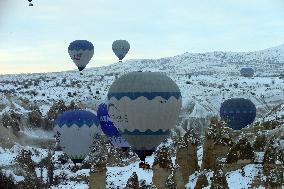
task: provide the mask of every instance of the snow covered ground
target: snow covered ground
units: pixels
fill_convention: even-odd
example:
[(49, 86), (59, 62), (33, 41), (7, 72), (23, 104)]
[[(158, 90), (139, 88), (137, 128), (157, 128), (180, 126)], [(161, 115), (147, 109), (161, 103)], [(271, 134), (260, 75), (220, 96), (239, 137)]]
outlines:
[[(144, 179), (146, 184), (151, 185), (152, 182), (153, 172), (152, 170), (144, 170), (139, 167), (139, 162), (137, 161), (123, 167), (107, 167), (107, 188), (111, 188), (122, 189), (126, 186), (127, 181), (134, 171), (137, 173), (139, 181), (142, 182)], [(0, 167), (2, 167), (2, 170), (7, 176), (10, 175), (14, 178), (15, 182), (19, 182), (24, 180), (24, 177), (16, 174), (15, 168), (15, 159), (16, 157), (22, 149), (29, 150), (33, 152), (32, 159), (35, 163), (39, 163), (44, 157), (47, 157), (48, 151), (47, 149), (36, 148), (25, 146), (16, 145), (10, 149), (4, 149), (0, 148)], [(255, 176), (260, 172), (260, 176), (264, 179), (262, 172), (262, 164), (248, 164), (241, 170), (232, 171), (227, 173), (226, 176), (229, 188), (235, 189), (236, 188), (248, 189), (250, 186)], [(87, 189), (88, 187), (87, 182), (83, 181), (82, 182), (74, 181), (70, 178), (75, 178), (78, 176), (89, 176), (91, 170), (87, 169), (80, 169), (74, 173), (70, 168), (74, 167), (73, 162), (69, 161), (65, 164), (61, 166), (59, 162), (55, 165), (56, 169), (54, 173), (56, 175), (60, 175), (64, 174), (71, 181), (66, 181), (62, 182), (57, 185), (52, 187), (52, 189), (58, 188), (65, 189)], [(201, 173), (196, 172), (189, 177), (189, 180), (186, 186), (187, 189), (193, 189), (196, 183), (198, 177)], [(210, 189), (211, 179), (213, 176), (213, 171), (205, 172), (205, 174), (209, 183), (208, 189)], [(198, 152), (198, 159), (200, 165), (202, 158), (202, 148), (200, 145)], [(146, 161), (152, 166), (154, 161), (154, 155), (147, 157)], [(61, 152), (57, 152), (52, 156), (56, 160), (63, 153)], [(43, 170), (43, 178), (47, 181), (47, 170)], [(41, 170), (37, 169), (38, 177), (40, 177), (40, 171)], [(256, 155), (259, 156), (263, 156), (262, 151)], [(175, 163), (175, 157), (172, 157), (172, 162)]]
[[(166, 73), (177, 83), (181, 90), (183, 101), (182, 117), (206, 118), (213, 115), (218, 115), (220, 105), (226, 99), (234, 97), (248, 98), (254, 102), (257, 108), (257, 121), (273, 119), (277, 116), (284, 116), (283, 110), (277, 113), (269, 113), (274, 106), (283, 103), (284, 95), (284, 79), (282, 78), (284, 69), (284, 45), (256, 52), (243, 53), (223, 52), (198, 53), (194, 54), (186, 53), (173, 57), (151, 60), (130, 60), (105, 67), (85, 69), (82, 76), (76, 71), (52, 73), (5, 75), (0, 75), (0, 116), (11, 110), (21, 114), (25, 114), (30, 111), (30, 105), (35, 104), (39, 106), (41, 113), (45, 116), (54, 102), (62, 99), (67, 103), (74, 101), (82, 104), (87, 108), (95, 110), (99, 103), (104, 101), (110, 86), (116, 77), (130, 71), (157, 71)], [(15, 172), (15, 158), (23, 148), (33, 152), (32, 158), (35, 163), (39, 163), (48, 154), (48, 150), (36, 147), (16, 145), (10, 149), (0, 148), (0, 168), (7, 175), (11, 175), (17, 183), (25, 178)], [(143, 170), (138, 167), (139, 162), (135, 162), (123, 167), (107, 167), (109, 177), (107, 179), (108, 188), (114, 185), (123, 188), (132, 173), (136, 172), (140, 180), (145, 180), (147, 184), (151, 184), (153, 172), (149, 170)], [(226, 177), (230, 188), (248, 188), (257, 172), (263, 168), (259, 165), (249, 164), (243, 168), (243, 172), (238, 170), (227, 173)], [(71, 172), (72, 162), (69, 162), (62, 166), (58, 165), (54, 175), (66, 174), (68, 178), (73, 178), (79, 175), (89, 176), (89, 169), (80, 170), (76, 172)], [(20, 131), (32, 138), (43, 138), (48, 139), (52, 138), (52, 134), (38, 130), (26, 130)], [(88, 188), (87, 183), (83, 182), (67, 181), (52, 188)], [(251, 67), (255, 69), (256, 77), (246, 78), (240, 76), (239, 71), (243, 67)], [(194, 188), (199, 172), (190, 176), (187, 188)], [(198, 152), (198, 162), (201, 166), (203, 150), (200, 146)], [(210, 184), (213, 172), (207, 172), (206, 175)], [(155, 157), (151, 156), (147, 160), (151, 166)], [(47, 180), (47, 170), (43, 170), (43, 178)], [(54, 159), (58, 158), (62, 153), (55, 152)], [(279, 144), (284, 145), (283, 139)], [(283, 104), (278, 109), (283, 109)], [(39, 169), (36, 174), (41, 174)]]

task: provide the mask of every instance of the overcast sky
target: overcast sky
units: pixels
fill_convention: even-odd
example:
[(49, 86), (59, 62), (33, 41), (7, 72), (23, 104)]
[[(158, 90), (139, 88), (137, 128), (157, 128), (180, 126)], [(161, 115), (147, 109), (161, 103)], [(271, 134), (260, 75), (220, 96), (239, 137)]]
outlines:
[(67, 49), (70, 42), (77, 39), (85, 39), (91, 41), (95, 47), (94, 56), (87, 67), (102, 66), (114, 63), (118, 61), (113, 53), (111, 47), (112, 42), (117, 39), (127, 39), (132, 47), (125, 59), (142, 58), (158, 58), (172, 56), (186, 52), (231, 51), (253, 51), (284, 44), (284, 0), (160, 0), (33, 0), (34, 6), (29, 8), (27, 0), (0, 0), (0, 73), (40, 72), (70, 70), (76, 68), (68, 54)]

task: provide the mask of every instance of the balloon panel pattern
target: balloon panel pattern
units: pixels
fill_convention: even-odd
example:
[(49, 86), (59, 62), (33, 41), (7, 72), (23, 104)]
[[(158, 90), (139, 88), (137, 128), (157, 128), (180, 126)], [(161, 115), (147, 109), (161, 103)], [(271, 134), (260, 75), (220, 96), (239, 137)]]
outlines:
[(71, 58), (78, 68), (81, 72), (86, 66), (89, 62), (93, 56), (94, 52), (94, 47), (92, 43), (86, 40), (78, 40), (71, 42), (68, 48), (68, 52)]
[(234, 130), (239, 130), (243, 128), (249, 124), (253, 123), (254, 120), (256, 116), (256, 108), (254, 104), (249, 99), (239, 98), (233, 98), (225, 101), (221, 104), (220, 110), (220, 114), (221, 118), (227, 122), (231, 128), (236, 129)]
[(240, 70), (240, 74), (245, 77), (253, 77), (254, 73), (254, 69), (252, 68), (243, 68)]
[(134, 150), (154, 150), (162, 141), (168, 137), (171, 128), (175, 126), (181, 107), (181, 94), (179, 89), (175, 82), (164, 74), (152, 72), (133, 72), (122, 76), (115, 81), (111, 86), (108, 93), (108, 108), (110, 116), (115, 124), (119, 126), (119, 129), (123, 136), (128, 142)]
[(108, 137), (110, 141), (114, 146), (121, 147), (129, 147), (129, 145), (127, 141), (123, 138), (122, 137), (118, 130), (112, 121), (108, 113), (107, 105), (105, 103), (101, 103), (103, 104), (100, 104), (97, 111), (97, 115), (100, 121), (101, 127), (102, 130), (105, 135), (108, 136)]
[(93, 143), (94, 138), (101, 134), (101, 130), (100, 128), (99, 121), (96, 115), (88, 111), (84, 110), (69, 110), (59, 115), (54, 124), (54, 129), (53, 129), (55, 133), (58, 138), (59, 143), (65, 153), (72, 159), (83, 159), (91, 150)]
[(128, 52), (130, 48), (130, 43), (129, 45), (128, 41), (124, 40), (118, 40), (114, 41), (112, 45), (112, 49), (115, 54), (119, 59), (120, 60), (122, 60)]

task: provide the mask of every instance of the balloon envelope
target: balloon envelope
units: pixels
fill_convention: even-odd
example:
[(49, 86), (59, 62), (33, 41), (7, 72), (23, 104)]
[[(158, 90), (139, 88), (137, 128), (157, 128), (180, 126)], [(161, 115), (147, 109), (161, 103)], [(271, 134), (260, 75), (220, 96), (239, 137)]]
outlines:
[(72, 42), (71, 42), (68, 48), (68, 52), (71, 58), (78, 68), (81, 72), (86, 66), (89, 62), (93, 56), (94, 52), (94, 47), (92, 43), (86, 40), (76, 40)]
[(236, 129), (234, 130), (239, 130), (245, 127), (249, 124), (253, 123), (254, 120), (256, 116), (256, 108), (254, 104), (248, 99), (240, 98), (233, 98), (225, 101), (221, 104), (220, 110), (220, 114), (221, 118), (227, 122), (231, 128)]
[(170, 133), (170, 129), (174, 127), (179, 115), (181, 107), (181, 94), (179, 88), (173, 80), (162, 73), (152, 72), (133, 72), (124, 75), (116, 80), (114, 82), (111, 86), (108, 93), (108, 107), (110, 116), (114, 123), (119, 126), (119, 129), (123, 137), (126, 139), (133, 149), (139, 156), (141, 160), (144, 160), (146, 155), (151, 154), (147, 152), (153, 152), (162, 141), (167, 138)]
[(112, 45), (112, 49), (115, 54), (119, 59), (121, 61), (125, 56), (128, 52), (130, 48), (130, 43), (129, 45), (128, 41), (124, 40), (118, 40), (114, 41)]
[(101, 127), (102, 130), (105, 135), (108, 136), (108, 137), (113, 145), (117, 147), (129, 147), (129, 145), (125, 139), (124, 140), (116, 127), (109, 116), (108, 111), (107, 105), (105, 103), (101, 103), (103, 104), (100, 104), (97, 111), (97, 115), (100, 121)]
[(252, 68), (243, 68), (240, 70), (240, 74), (245, 77), (253, 77), (254, 73), (254, 69)]
[(68, 156), (75, 162), (79, 162), (83, 160), (87, 154), (91, 151), (91, 147), (93, 146), (93, 141), (95, 137), (101, 134), (101, 128), (100, 130), (99, 120), (96, 115), (88, 111), (84, 110), (69, 110), (59, 115), (55, 121), (54, 126), (54, 131), (58, 137), (60, 145)]

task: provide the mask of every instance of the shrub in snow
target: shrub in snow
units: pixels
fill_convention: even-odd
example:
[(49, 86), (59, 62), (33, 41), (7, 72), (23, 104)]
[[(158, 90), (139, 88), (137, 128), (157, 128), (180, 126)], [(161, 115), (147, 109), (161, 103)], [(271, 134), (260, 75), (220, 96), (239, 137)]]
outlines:
[(79, 109), (78, 105), (72, 100), (68, 107), (67, 108), (68, 110), (72, 110)]
[(283, 176), (283, 167), (279, 168), (272, 169), (270, 170), (268, 176), (267, 174), (265, 184), (266, 188), (276, 188), (274, 189), (282, 188), (284, 181)]
[(18, 114), (12, 111), (13, 112), (7, 113), (5, 113), (2, 117), (2, 125), (7, 128), (8, 126), (12, 127), (13, 131), (16, 132), (20, 130), (20, 120), (21, 122), (20, 114)]
[(96, 138), (93, 143), (93, 147), (92, 151), (89, 155), (86, 161), (83, 162), (83, 164), (87, 164), (84, 166), (89, 166), (94, 165), (94, 168), (97, 169), (105, 169), (107, 162), (109, 149), (111, 145), (109, 142), (109, 141), (106, 136), (101, 136), (97, 138)]
[(37, 178), (36, 169), (36, 164), (33, 162), (32, 157), (32, 152), (29, 150), (22, 149), (20, 153), (17, 156), (15, 162), (16, 160), (17, 170), (18, 174), (19, 174), (25, 178), (24, 183), (24, 185), (28, 186), (30, 188), (42, 188), (42, 183), (38, 177)]
[(49, 120), (53, 120), (56, 119), (59, 114), (64, 112), (67, 111), (67, 108), (63, 100), (59, 100), (59, 101), (52, 105), (50, 109), (47, 114)]
[(226, 163), (228, 164), (233, 163), (237, 163), (239, 159), (240, 160), (248, 160), (253, 161), (255, 157), (253, 148), (249, 142), (246, 137), (242, 137), (232, 148), (231, 147), (227, 156)]
[(140, 180), (140, 189), (158, 189), (151, 183), (150, 185), (146, 184), (146, 180)]
[(47, 157), (43, 158), (40, 162), (39, 164), (41, 168), (42, 171), (42, 168), (46, 168), (47, 170), (47, 186), (49, 187), (53, 185), (53, 184), (57, 184), (59, 183), (59, 179), (56, 180), (56, 182), (54, 182), (54, 174), (55, 166), (53, 161), (52, 152), (49, 150)]
[(274, 129), (280, 125), (280, 122), (276, 120), (271, 120), (273, 121), (266, 121), (262, 123), (261, 124), (262, 128), (263, 126), (265, 130), (270, 130)]
[(201, 189), (207, 187), (209, 184), (207, 178), (205, 174), (200, 174), (198, 178), (195, 186), (194, 189)]
[(254, 151), (264, 151), (264, 148), (266, 144), (266, 138), (265, 134), (261, 133), (263, 134), (258, 134), (253, 144)]
[(125, 189), (140, 189), (139, 184), (138, 177), (136, 173), (137, 172), (133, 172), (133, 173), (130, 178), (129, 178), (127, 182), (126, 187)]
[(52, 130), (53, 128), (53, 122), (46, 117), (44, 119), (43, 117), (42, 124), (42, 129), (47, 130)]
[(35, 127), (39, 127), (37, 128), (41, 127), (42, 123), (42, 115), (40, 111), (38, 110), (34, 110), (28, 113), (28, 123), (29, 125)]
[(220, 169), (215, 170), (213, 176), (210, 189), (229, 189), (225, 174), (223, 173), (222, 169), (218, 168)]
[(176, 181), (175, 178), (174, 172), (172, 172), (168, 177), (165, 184), (165, 188), (168, 189), (176, 189), (177, 187)]
[(169, 150), (167, 146), (163, 145), (155, 154), (155, 156), (153, 166), (158, 165), (159, 165), (160, 168), (171, 169), (173, 166), (169, 152)]
[(6, 188), (9, 189), (18, 189), (16, 188), (20, 186), (17, 183), (17, 185), (14, 183), (12, 175), (7, 176), (7, 175), (1, 172), (0, 173), (0, 188), (3, 189), (1, 188), (6, 189)]

